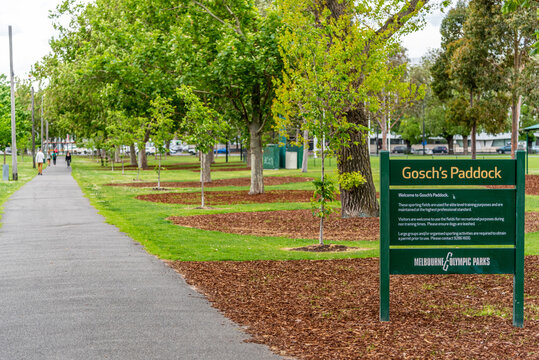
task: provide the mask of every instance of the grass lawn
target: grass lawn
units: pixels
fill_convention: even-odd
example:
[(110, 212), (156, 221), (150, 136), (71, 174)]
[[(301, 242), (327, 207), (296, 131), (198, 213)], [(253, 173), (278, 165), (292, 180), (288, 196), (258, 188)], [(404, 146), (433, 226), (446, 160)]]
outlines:
[[(9, 197), (12, 194), (27, 182), (33, 178), (37, 173), (37, 169), (33, 169), (32, 156), (25, 156), (22, 161), (19, 156), (17, 165), (18, 173), (18, 181), (4, 181), (0, 180), (0, 221), (3, 210), (3, 204)], [(6, 162), (9, 166), (9, 174), (10, 180), (12, 175), (11, 156), (6, 156)], [(3, 163), (3, 155), (0, 155), (0, 159), (2, 159), (2, 165)], [(1, 221), (0, 224), (1, 227)]]
[[(354, 253), (325, 253), (293, 252), (282, 249), (314, 244), (316, 240), (294, 239), (278, 237), (264, 237), (230, 234), (180, 227), (165, 219), (170, 216), (179, 216), (228, 212), (305, 209), (311, 208), (309, 203), (283, 203), (230, 205), (211, 210), (200, 210), (191, 205), (173, 205), (147, 202), (135, 199), (136, 195), (159, 192), (148, 188), (116, 187), (103, 186), (115, 182), (132, 182), (137, 176), (137, 170), (128, 170), (123, 176), (120, 168), (116, 166), (114, 172), (109, 168), (105, 170), (94, 160), (76, 158), (73, 163), (73, 175), (91, 202), (108, 221), (142, 244), (151, 253), (164, 259), (192, 261), (225, 260), (274, 260), (297, 259), (326, 259), (377, 256), (379, 243), (371, 241), (361, 241), (339, 242), (339, 244), (373, 249)], [(197, 181), (200, 175), (192, 169), (184, 170), (168, 170), (162, 172), (162, 181)], [(265, 175), (284, 176), (301, 176), (314, 177), (320, 174), (319, 168), (303, 175), (299, 170), (279, 170), (265, 171)], [(250, 176), (250, 171), (212, 171), (212, 180)], [(279, 189), (314, 189), (310, 182), (271, 186), (266, 186), (266, 190)], [(195, 156), (177, 156), (166, 159), (164, 166), (186, 162), (197, 163)], [(157, 177), (155, 170), (141, 172), (140, 179), (144, 181), (156, 181)], [(248, 187), (217, 187), (206, 191), (237, 190), (248, 191)], [(200, 189), (170, 189), (169, 192), (196, 192)], [(236, 163), (230, 166), (240, 165), (236, 156), (229, 160)], [(219, 157), (216, 162), (224, 164), (224, 157)], [(329, 167), (335, 168), (334, 159)], [(152, 166), (156, 161), (150, 158)], [(311, 159), (312, 169), (315, 160)]]
[[(122, 187), (111, 187), (104, 184), (132, 182), (137, 176), (137, 170), (128, 170), (122, 175), (121, 167), (116, 164), (114, 169), (101, 167), (97, 161), (77, 156), (73, 163), (73, 175), (91, 202), (108, 221), (142, 244), (151, 253), (164, 259), (188, 261), (321, 259), (368, 257), (378, 256), (378, 241), (368, 241), (326, 242), (371, 249), (366, 251), (339, 253), (319, 253), (286, 251), (282, 249), (314, 244), (318, 240), (239, 235), (181, 227), (173, 224), (166, 219), (170, 216), (180, 216), (228, 212), (309, 209), (310, 203), (284, 203), (229, 205), (210, 210), (200, 210), (191, 205), (173, 205), (147, 202), (135, 199), (137, 195), (159, 192), (146, 188)], [(309, 172), (304, 174), (297, 170), (264, 170), (265, 176), (297, 176), (320, 177), (320, 159), (310, 158), (309, 163)], [(161, 171), (161, 181), (199, 181), (199, 174), (192, 169)], [(539, 233), (526, 234), (526, 255), (539, 255)], [(212, 180), (250, 176), (250, 171), (212, 171)], [(283, 189), (312, 190), (314, 186), (309, 182), (272, 186), (266, 186), (266, 190)], [(198, 163), (195, 156), (175, 156), (163, 161), (164, 167), (180, 163)], [(526, 196), (526, 211), (539, 211), (539, 196)], [(150, 170), (140, 172), (140, 180), (147, 182), (158, 180), (156, 171)], [(375, 185), (379, 187), (379, 166), (378, 157), (372, 157), (371, 161)], [(530, 157), (530, 173), (539, 173), (539, 157)], [(248, 191), (248, 187), (220, 187), (207, 189), (207, 191), (239, 190)], [(197, 188), (185, 189), (173, 188), (166, 192), (199, 192)], [(336, 169), (335, 158), (326, 163), (326, 168), (330, 173)], [(239, 167), (239, 157), (230, 157), (231, 166)], [(218, 165), (225, 162), (224, 156), (216, 158)], [(150, 156), (150, 166), (154, 166), (157, 162)], [(417, 159), (433, 157), (408, 156)]]

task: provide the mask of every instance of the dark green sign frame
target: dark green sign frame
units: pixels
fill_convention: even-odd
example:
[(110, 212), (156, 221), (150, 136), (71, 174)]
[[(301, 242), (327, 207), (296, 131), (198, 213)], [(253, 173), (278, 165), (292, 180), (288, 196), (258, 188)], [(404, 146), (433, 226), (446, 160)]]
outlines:
[[(389, 160), (389, 152), (382, 151), (380, 158), (380, 321), (389, 321), (389, 306), (390, 274), (513, 274), (513, 326), (523, 327), (524, 271), (524, 240), (525, 156), (523, 151), (517, 151), (515, 160)], [(510, 185), (511, 189), (458, 188), (454, 186), (473, 186), (477, 185)], [(463, 245), (483, 245), (479, 248), (459, 247)], [(446, 185), (454, 188), (438, 188)]]

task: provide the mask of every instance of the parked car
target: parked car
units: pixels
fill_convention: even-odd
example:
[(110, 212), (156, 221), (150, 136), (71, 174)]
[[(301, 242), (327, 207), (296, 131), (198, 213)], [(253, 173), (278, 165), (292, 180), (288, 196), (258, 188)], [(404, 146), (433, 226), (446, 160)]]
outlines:
[(219, 154), (226, 154), (226, 148), (220, 148), (222, 149), (214, 150), (214, 153)]
[(504, 147), (497, 148), (496, 152), (499, 154), (505, 154), (506, 152), (510, 153), (511, 151), (511, 144), (509, 143), (503, 146)]
[(398, 145), (393, 148), (392, 153), (397, 154), (395, 153), (400, 153), (404, 154), (408, 152), (408, 150), (407, 146), (402, 145)]
[(433, 148), (432, 151), (433, 154), (447, 154), (448, 152), (448, 150), (446, 146), (437, 146)]
[(412, 149), (412, 154), (419, 155), (427, 155), (432, 154), (432, 151), (426, 147), (423, 153), (423, 148), (415, 148), (417, 149)]
[[(511, 143), (509, 142), (504, 145), (504, 146), (497, 149), (496, 152), (500, 154), (509, 153), (511, 152)], [(517, 150), (524, 150), (526, 149), (525, 144), (525, 142), (518, 142), (517, 146)]]

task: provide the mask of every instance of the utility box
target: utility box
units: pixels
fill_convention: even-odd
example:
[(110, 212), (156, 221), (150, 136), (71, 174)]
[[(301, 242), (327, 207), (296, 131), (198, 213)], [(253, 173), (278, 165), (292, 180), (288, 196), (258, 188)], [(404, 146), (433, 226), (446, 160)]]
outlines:
[(280, 156), (279, 155), (279, 149), (278, 145), (273, 144), (269, 144), (264, 148), (263, 159), (263, 168), (266, 169), (279, 169)]
[(287, 145), (287, 147), (286, 151), (289, 152), (295, 152), (297, 155), (297, 163), (296, 167), (297, 169), (301, 169), (302, 167), (303, 155), (303, 151), (304, 147), (303, 146), (299, 146)]
[(298, 168), (297, 164), (297, 160), (298, 156), (297, 152), (291, 152), (287, 151), (286, 154), (286, 169), (296, 169)]
[(9, 181), (9, 165), (5, 164), (3, 164), (3, 181)]

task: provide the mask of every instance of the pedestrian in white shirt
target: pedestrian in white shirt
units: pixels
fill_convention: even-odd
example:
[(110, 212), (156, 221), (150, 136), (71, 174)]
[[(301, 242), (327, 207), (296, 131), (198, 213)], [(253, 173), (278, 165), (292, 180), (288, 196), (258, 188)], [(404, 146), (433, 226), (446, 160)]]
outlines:
[(43, 165), (45, 157), (44, 153), (41, 150), (41, 148), (39, 148), (37, 153), (36, 156), (36, 162), (38, 165), (38, 175), (42, 175)]

